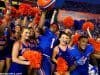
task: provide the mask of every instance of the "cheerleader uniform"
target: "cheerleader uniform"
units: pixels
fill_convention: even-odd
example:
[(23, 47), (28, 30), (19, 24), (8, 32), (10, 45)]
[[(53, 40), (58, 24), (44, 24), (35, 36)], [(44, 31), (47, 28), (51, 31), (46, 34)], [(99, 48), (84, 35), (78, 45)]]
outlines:
[(59, 52), (56, 57), (57, 60), (58, 57), (62, 57), (64, 59), (66, 59), (64, 60), (68, 63), (68, 67), (72, 66), (74, 63), (74, 58), (70, 55), (69, 50), (70, 49), (66, 48), (66, 51), (63, 51), (59, 46), (58, 49), (59, 47)]
[(5, 38), (7, 43), (6, 42), (5, 53), (5, 58), (11, 58), (11, 53), (12, 51), (11, 50), (13, 49), (10, 49), (10, 45), (12, 45), (12, 40), (11, 42), (9, 29), (10, 28), (6, 27), (4, 33)]
[(4, 48), (3, 50), (0, 50), (0, 60), (5, 60), (5, 51), (5, 47), (6, 41), (4, 37), (0, 37), (0, 46), (3, 46)]
[[(11, 66), (8, 72), (10, 74), (11, 73), (15, 73), (15, 75), (19, 74), (23, 75), (27, 75), (27, 72), (28, 68), (27, 70), (28, 66), (26, 65), (19, 64), (15, 62), (12, 62)], [(26, 46), (22, 43), (22, 48), (19, 52), (18, 56), (22, 56), (22, 53), (26, 50), (24, 49), (30, 48), (30, 45)]]
[(30, 40), (30, 49), (33, 50), (37, 50), (37, 46), (35, 40)]

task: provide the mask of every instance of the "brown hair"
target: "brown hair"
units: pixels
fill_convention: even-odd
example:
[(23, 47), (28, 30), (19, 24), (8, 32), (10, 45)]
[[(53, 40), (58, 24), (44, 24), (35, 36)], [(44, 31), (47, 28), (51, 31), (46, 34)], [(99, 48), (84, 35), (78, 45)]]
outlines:
[(61, 33), (60, 31), (59, 39), (63, 34), (70, 37), (71, 39), (71, 34), (66, 33), (62, 31)]

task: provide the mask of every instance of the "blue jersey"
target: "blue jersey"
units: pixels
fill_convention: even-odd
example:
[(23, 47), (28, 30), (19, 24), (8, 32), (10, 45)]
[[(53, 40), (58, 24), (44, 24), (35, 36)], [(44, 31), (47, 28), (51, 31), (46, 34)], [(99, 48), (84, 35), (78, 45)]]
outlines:
[[(56, 41), (57, 38), (55, 34), (51, 31), (48, 29), (46, 29), (45, 33), (43, 34), (45, 35), (43, 35), (38, 38), (39, 42), (39, 44), (38, 45), (42, 52), (43, 53), (49, 55), (50, 57), (52, 52), (51, 48), (52, 50), (51, 45), (53, 40), (55, 39)], [(54, 43), (53, 42), (53, 44), (54, 44)]]
[(73, 71), (72, 70), (70, 74), (73, 75), (89, 75), (88, 72), (88, 67), (89, 63), (88, 60), (90, 55), (93, 51), (93, 47), (92, 46), (88, 44), (84, 51), (85, 52), (81, 52), (78, 47), (79, 46), (75, 45), (71, 48), (69, 52), (70, 52), (70, 55), (74, 58), (76, 59), (74, 60), (76, 63), (77, 64), (75, 69)]
[(69, 52), (70, 52), (70, 55), (73, 56), (73, 59), (74, 57), (76, 62), (83, 58), (83, 57), (86, 58), (87, 58), (83, 65), (79, 65), (78, 63), (77, 67), (81, 69), (86, 69), (87, 68), (88, 70), (88, 59), (90, 55), (93, 51), (94, 50), (92, 45), (88, 44), (84, 51), (85, 52), (81, 52), (78, 47), (79, 46), (75, 45), (71, 48)]

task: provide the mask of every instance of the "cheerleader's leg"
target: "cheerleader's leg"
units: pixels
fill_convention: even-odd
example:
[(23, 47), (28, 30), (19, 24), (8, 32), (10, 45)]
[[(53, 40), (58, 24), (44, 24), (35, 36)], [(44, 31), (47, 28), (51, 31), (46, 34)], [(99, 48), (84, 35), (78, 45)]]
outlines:
[(11, 63), (11, 49), (9, 47), (10, 45), (6, 47), (4, 51), (5, 51), (5, 60), (6, 64), (5, 62), (6, 67), (5, 68), (5, 72), (7, 73), (10, 67)]
[(5, 54), (4, 50), (1, 50), (0, 53), (0, 73), (2, 73), (5, 65)]
[(2, 73), (4, 68), (5, 62), (5, 60), (0, 60), (0, 73)]
[(6, 58), (6, 67), (5, 72), (7, 73), (10, 67), (11, 63), (11, 58)]

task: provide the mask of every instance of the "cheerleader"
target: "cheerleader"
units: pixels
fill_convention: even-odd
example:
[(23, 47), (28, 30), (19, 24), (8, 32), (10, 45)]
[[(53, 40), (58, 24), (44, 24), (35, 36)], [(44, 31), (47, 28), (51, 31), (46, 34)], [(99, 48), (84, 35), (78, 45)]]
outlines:
[(10, 48), (10, 47), (12, 43), (12, 41), (10, 39), (10, 29), (7, 27), (6, 26), (4, 33), (4, 35), (6, 39), (7, 43), (6, 44), (5, 51), (5, 55), (6, 67), (5, 72), (8, 72), (11, 62), (11, 52), (12, 52)]
[(5, 62), (5, 49), (7, 41), (6, 40), (4, 36), (4, 29), (1, 25), (0, 28), (0, 73), (2, 73), (4, 68)]
[(12, 55), (12, 63), (10, 68), (8, 72), (11, 73), (17, 73), (15, 74), (19, 73), (23, 75), (27, 75), (27, 68), (29, 64), (30, 66), (30, 62), (25, 60), (25, 59), (22, 55), (25, 50), (31, 48), (29, 46), (29, 42), (26, 41), (29, 40), (30, 32), (31, 31), (27, 28), (24, 28), (21, 33), (21, 39), (15, 42), (13, 46)]
[(21, 30), (21, 26), (20, 25), (16, 25), (15, 28), (15, 36), (16, 40), (19, 40), (20, 38)]
[[(37, 50), (37, 43), (35, 37), (34, 30), (33, 32), (34, 28), (33, 30), (32, 25), (29, 24), (28, 27), (30, 30), (30, 41), (29, 39), (30, 45), (30, 49), (33, 50)], [(37, 75), (39, 70), (37, 69), (35, 69), (31, 67), (29, 67), (28, 74), (29, 75)]]
[[(59, 45), (57, 45), (54, 49), (52, 58), (53, 62), (54, 62), (58, 65), (59, 62), (56, 60), (60, 57), (61, 57), (65, 60), (66, 64), (66, 65), (62, 66), (65, 67), (66, 66), (66, 70), (64, 70), (64, 72), (58, 70), (58, 67), (60, 66), (56, 66), (56, 71), (55, 75), (69, 75), (69, 73), (68, 68), (67, 70), (68, 65), (72, 63), (72, 59), (70, 55), (69, 54), (68, 50), (68, 46), (70, 42), (71, 37), (69, 37), (71, 36), (67, 34), (63, 32), (62, 32), (59, 37)], [(63, 64), (62, 61), (60, 61), (61, 63), (59, 64)], [(67, 64), (67, 63), (68, 63), (69, 64)]]

